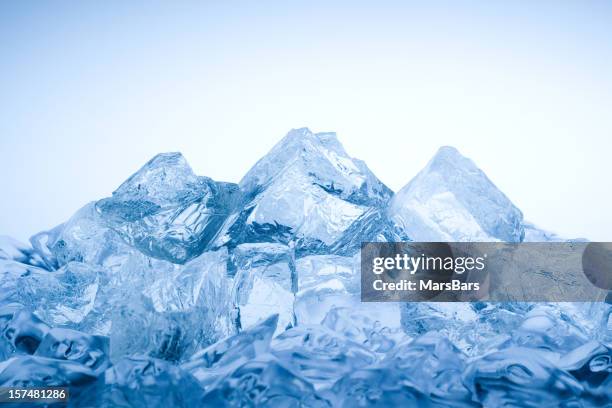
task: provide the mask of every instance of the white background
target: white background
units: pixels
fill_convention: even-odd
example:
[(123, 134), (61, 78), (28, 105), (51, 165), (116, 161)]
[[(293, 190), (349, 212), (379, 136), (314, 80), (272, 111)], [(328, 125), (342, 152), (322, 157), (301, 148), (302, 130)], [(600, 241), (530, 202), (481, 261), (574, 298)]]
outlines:
[(336, 131), (349, 154), (365, 160), (375, 174), (395, 191), (409, 181), (441, 145), (452, 145), (476, 162), (524, 213), (527, 219), (567, 236), (612, 240), (612, 29), (612, 2), (519, 1), (507, 2), (434, 2), (427, 6), (401, 2), (323, 2), (319, 3), (229, 2), (132, 3), (116, 2), (1, 2), (0, 11), (0, 232), (22, 239), (65, 220), (86, 202), (109, 195), (120, 183), (158, 152), (182, 151), (198, 174), (235, 182), (290, 129), (306, 126), (315, 131)]

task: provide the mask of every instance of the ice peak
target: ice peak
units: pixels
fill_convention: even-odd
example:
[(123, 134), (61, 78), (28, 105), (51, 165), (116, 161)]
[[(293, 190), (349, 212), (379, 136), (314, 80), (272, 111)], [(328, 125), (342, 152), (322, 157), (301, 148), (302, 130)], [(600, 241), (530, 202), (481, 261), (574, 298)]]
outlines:
[(381, 182), (362, 161), (350, 157), (333, 132), (314, 133), (307, 128), (292, 130), (249, 170), (239, 184), (247, 203), (233, 225), (227, 227), (227, 234), (223, 235), (223, 243), (230, 239), (235, 243), (252, 242), (277, 242), (281, 235), (284, 243), (287, 233), (331, 245), (370, 207), (385, 207), (393, 192)]
[(441, 146), (436, 153), (433, 158), (434, 159), (436, 158), (448, 160), (446, 159), (463, 158), (464, 158), (459, 151), (455, 147), (451, 146)]
[(173, 194), (179, 191), (188, 189), (194, 184), (198, 183), (198, 178), (193, 172), (187, 161), (181, 153), (177, 152), (159, 153), (151, 159), (143, 166), (123, 183), (113, 192), (113, 196), (121, 196), (128, 195), (132, 196), (165, 197), (169, 194)]
[(366, 183), (381, 184), (363, 162), (350, 157), (338, 139), (335, 133), (331, 132), (314, 133), (308, 128), (291, 129), (292, 130), (272, 148), (270, 152), (258, 161), (241, 180), (240, 185), (247, 193), (257, 191), (275, 181), (287, 177), (305, 177), (316, 183), (330, 186), (333, 182), (333, 189), (340, 188), (344, 191), (358, 190)]
[(335, 132), (313, 132), (307, 127), (301, 127), (303, 128), (291, 129), (289, 132), (278, 144), (283, 144), (283, 142), (288, 141), (300, 140), (309, 139), (313, 141), (317, 141), (323, 143), (329, 140), (333, 140), (337, 142), (337, 136)]
[(449, 169), (456, 168), (461, 168), (472, 171), (480, 171), (473, 161), (461, 154), (455, 147), (449, 146), (441, 146), (430, 160), (426, 168), (432, 170), (437, 168), (438, 169), (444, 167)]
[(522, 213), (512, 203), (471, 160), (465, 157), (454, 147), (444, 146), (439, 149), (422, 171), (393, 197), (390, 205), (389, 216), (405, 229), (407, 234), (416, 240), (427, 241), (477, 241), (498, 240), (514, 242), (523, 240)]

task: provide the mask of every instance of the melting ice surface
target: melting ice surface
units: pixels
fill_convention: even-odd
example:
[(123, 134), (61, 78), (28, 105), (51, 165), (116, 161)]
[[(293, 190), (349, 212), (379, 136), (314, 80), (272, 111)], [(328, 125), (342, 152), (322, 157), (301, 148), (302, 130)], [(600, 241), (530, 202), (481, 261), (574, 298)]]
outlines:
[(333, 133), (312, 134), (308, 129), (293, 130), (247, 173), (239, 184), (226, 183), (195, 175), (180, 153), (159, 154), (106, 198), (87, 204), (63, 224), (32, 237), (30, 246), (5, 237), (0, 239), (0, 386), (70, 386), (70, 407), (140, 407), (366, 407), (411, 406), (451, 407), (548, 406), (596, 407), (612, 404), (612, 321), (610, 304), (455, 303), (366, 304), (360, 302), (359, 249), (362, 241), (446, 240), (451, 241), (546, 241), (563, 239), (524, 221), (522, 214), (476, 165), (453, 148), (443, 147), (420, 173), (395, 195), (360, 161), (349, 157)]

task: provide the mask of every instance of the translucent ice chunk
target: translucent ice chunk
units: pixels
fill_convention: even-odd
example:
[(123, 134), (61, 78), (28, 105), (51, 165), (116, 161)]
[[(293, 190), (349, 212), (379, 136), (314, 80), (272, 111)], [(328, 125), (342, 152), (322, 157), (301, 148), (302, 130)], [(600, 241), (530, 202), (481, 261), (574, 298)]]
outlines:
[(389, 213), (390, 218), (405, 230), (408, 236), (417, 241), (493, 241), (497, 240), (513, 242), (523, 241), (524, 231), (522, 223), (523, 215), (471, 160), (464, 157), (453, 147), (442, 147), (419, 174), (396, 194), (390, 202)]
[(298, 324), (319, 324), (333, 307), (346, 307), (354, 304), (360, 287), (359, 262), (359, 257), (344, 257), (332, 255), (317, 255), (304, 257), (296, 261), (296, 268), (298, 279), (298, 290), (295, 303), (295, 311)]
[(102, 399), (104, 406), (115, 407), (114, 406), (139, 408), (156, 407), (181, 407), (186, 408), (202, 406), (202, 398), (203, 390), (192, 376), (181, 368), (164, 361), (152, 358), (138, 357), (129, 357), (121, 360), (107, 370), (104, 376), (104, 388), (97, 403)]
[(46, 270), (38, 267), (22, 263), (12, 260), (0, 259), (0, 305), (8, 303), (19, 303), (23, 300), (19, 291), (19, 286), (22, 279), (31, 275), (43, 274), (47, 274)]
[(396, 303), (385, 303), (369, 304), (361, 303), (358, 298), (354, 298), (354, 303), (346, 307), (335, 307), (329, 310), (321, 324), (337, 333), (363, 345), (373, 351), (380, 353), (386, 353), (399, 343), (406, 339), (406, 335), (401, 325), (400, 305)]
[(42, 340), (48, 332), (50, 327), (36, 316), (29, 310), (17, 304), (9, 304), (0, 307), (0, 360), (3, 360), (15, 353), (24, 354), (33, 354), (39, 346)]
[(190, 372), (199, 381), (202, 386), (206, 387), (221, 376), (225, 375), (245, 362), (268, 352), (270, 343), (272, 336), (276, 329), (278, 321), (278, 315), (275, 314), (256, 325), (218, 342), (198, 352), (191, 357), (190, 360), (183, 364), (182, 368)]
[(284, 367), (280, 362), (270, 355), (266, 355), (249, 361), (238, 368), (215, 385), (205, 396), (202, 406), (221, 407), (261, 407), (265, 408), (290, 407), (329, 408), (332, 404), (320, 395), (309, 382)]
[(35, 355), (43, 357), (76, 362), (81, 364), (92, 370), (96, 376), (101, 374), (109, 366), (110, 362), (108, 357), (109, 353), (109, 340), (107, 337), (90, 335), (85, 333), (73, 330), (60, 328), (53, 328), (45, 335), (36, 350)]
[(531, 310), (525, 315), (525, 319), (517, 329), (512, 334), (513, 343), (519, 346), (527, 346), (535, 349), (538, 348), (555, 352), (567, 352), (585, 343), (589, 340), (587, 336), (581, 329), (576, 326), (564, 315), (555, 316), (555, 312), (559, 310), (549, 305), (538, 305)]
[(606, 406), (612, 403), (612, 349), (596, 341), (590, 341), (566, 354), (560, 359), (559, 366), (570, 373), (581, 382), (586, 392), (582, 397), (593, 406)]
[(485, 407), (516, 406), (571, 406), (571, 402), (577, 403), (583, 388), (575, 378), (555, 365), (532, 349), (526, 348), (511, 348), (488, 354), (470, 364), (464, 374), (464, 382), (472, 392), (474, 398)]
[(273, 340), (272, 353), (294, 372), (299, 374), (315, 385), (330, 384), (345, 374), (355, 369), (371, 365), (376, 359), (375, 354), (359, 344), (331, 331), (321, 325), (302, 325), (286, 331)]
[(324, 245), (332, 245), (370, 207), (383, 206), (393, 193), (376, 178), (363, 162), (350, 158), (332, 132), (314, 134), (305, 128), (292, 131), (283, 139), (245, 175), (240, 184), (247, 201), (243, 210), (226, 225), (220, 242), (234, 245), (244, 242), (286, 242), (293, 237), (305, 237), (310, 246), (310, 239)]
[(230, 284), (226, 276), (227, 252), (224, 248), (215, 252), (207, 252), (183, 265), (175, 265), (160, 260), (155, 264), (160, 269), (148, 271), (152, 274), (148, 279), (138, 274), (108, 295), (108, 303), (112, 304), (110, 319), (111, 352), (113, 359), (132, 353), (137, 352), (169, 360), (181, 360), (198, 349), (208, 345), (228, 335), (233, 329), (230, 319)]
[(95, 374), (87, 367), (78, 363), (70, 361), (53, 359), (35, 356), (18, 356), (0, 363), (0, 386), (5, 387), (27, 387), (82, 386), (97, 380)]
[(180, 153), (166, 153), (157, 155), (126, 181), (114, 192), (112, 197), (98, 201), (96, 207), (108, 225), (128, 242), (150, 256), (168, 260), (177, 263), (182, 263), (202, 253), (232, 210), (237, 200), (238, 186), (230, 183), (218, 183), (208, 178), (196, 176)]
[(11, 260), (26, 264), (35, 266), (46, 267), (45, 263), (41, 256), (31, 247), (12, 238), (7, 236), (0, 235), (0, 259)]
[(394, 368), (402, 376), (414, 384), (424, 393), (446, 401), (470, 401), (470, 393), (462, 383), (461, 376), (465, 368), (465, 356), (444, 336), (434, 332), (431, 332), (412, 341), (400, 344), (385, 357), (382, 364)]
[(365, 368), (351, 371), (336, 382), (331, 390), (335, 407), (347, 408), (358, 407), (393, 407), (397, 406), (412, 407), (432, 407), (436, 406), (429, 397), (420, 391), (411, 383), (400, 378), (395, 370), (387, 368)]
[(258, 244), (244, 244), (237, 247), (235, 253), (235, 259), (237, 270), (234, 280), (233, 296), (238, 312), (238, 321), (239, 327), (248, 327), (273, 314), (278, 314), (279, 318), (277, 332), (281, 332), (286, 328), (295, 324), (295, 318), (293, 309), (294, 295), (296, 287), (296, 279), (292, 249), (286, 245), (262, 243)]
[(524, 319), (524, 315), (531, 306), (526, 303), (518, 303), (504, 302), (492, 303), (479, 302), (470, 304), (477, 316), (476, 319), (467, 321), (460, 325), (454, 327), (451, 333), (454, 343), (465, 353), (470, 356), (474, 356), (481, 355), (488, 351), (498, 350), (500, 348), (507, 347), (511, 338), (510, 334), (518, 328)]
[(215, 252), (208, 252), (182, 265), (149, 258), (139, 253), (130, 255), (112, 271), (80, 262), (70, 262), (53, 273), (31, 267), (24, 272), (19, 268), (5, 273), (13, 279), (2, 280), (1, 285), (12, 293), (8, 300), (14, 301), (18, 299), (34, 309), (39, 316), (53, 325), (60, 325), (94, 334), (111, 336), (111, 351), (114, 359), (133, 352), (148, 353), (152, 355), (174, 360), (228, 335), (233, 329), (233, 324), (230, 320), (230, 283), (226, 275), (227, 251), (223, 249)]
[(37, 271), (32, 271), (28, 274), (19, 277), (17, 284), (17, 292), (22, 302), (32, 308), (46, 321), (54, 325), (68, 325), (75, 328), (81, 328), (81, 324), (87, 326), (87, 318), (93, 318), (94, 309), (101, 285), (103, 286), (106, 278), (103, 270), (78, 262), (71, 262), (55, 272)]
[(328, 328), (344, 335), (353, 341), (363, 344), (375, 351), (389, 350), (402, 335), (399, 305), (391, 303), (385, 304), (363, 304), (360, 299), (360, 258), (358, 253), (355, 257), (346, 257), (334, 255), (317, 255), (300, 258), (296, 262), (299, 290), (296, 295), (294, 310), (298, 324), (323, 324)]
[(347, 256), (352, 256), (360, 251), (362, 242), (403, 242), (410, 241), (409, 237), (403, 229), (390, 220), (382, 209), (374, 207), (364, 212), (342, 235), (342, 236), (325, 250), (331, 253)]

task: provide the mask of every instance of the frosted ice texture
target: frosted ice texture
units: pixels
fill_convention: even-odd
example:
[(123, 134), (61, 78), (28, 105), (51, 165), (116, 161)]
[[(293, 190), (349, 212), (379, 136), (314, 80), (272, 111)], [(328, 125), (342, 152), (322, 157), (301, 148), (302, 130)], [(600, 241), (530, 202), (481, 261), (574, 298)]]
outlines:
[(521, 213), (472, 162), (450, 147), (442, 148), (424, 169), (395, 196), (362, 162), (348, 156), (334, 134), (292, 130), (236, 184), (218, 182), (194, 174), (181, 154), (171, 152), (154, 157), (107, 198), (87, 204), (63, 224), (33, 236), (28, 245), (0, 236), (0, 386), (69, 386), (71, 407), (195, 407), (358, 407), (416, 406), (431, 407), (566, 406), (600, 407), (612, 404), (612, 309), (608, 303), (558, 304), (500, 303), (360, 303), (359, 248), (364, 241), (551, 241), (564, 239), (523, 221)]

